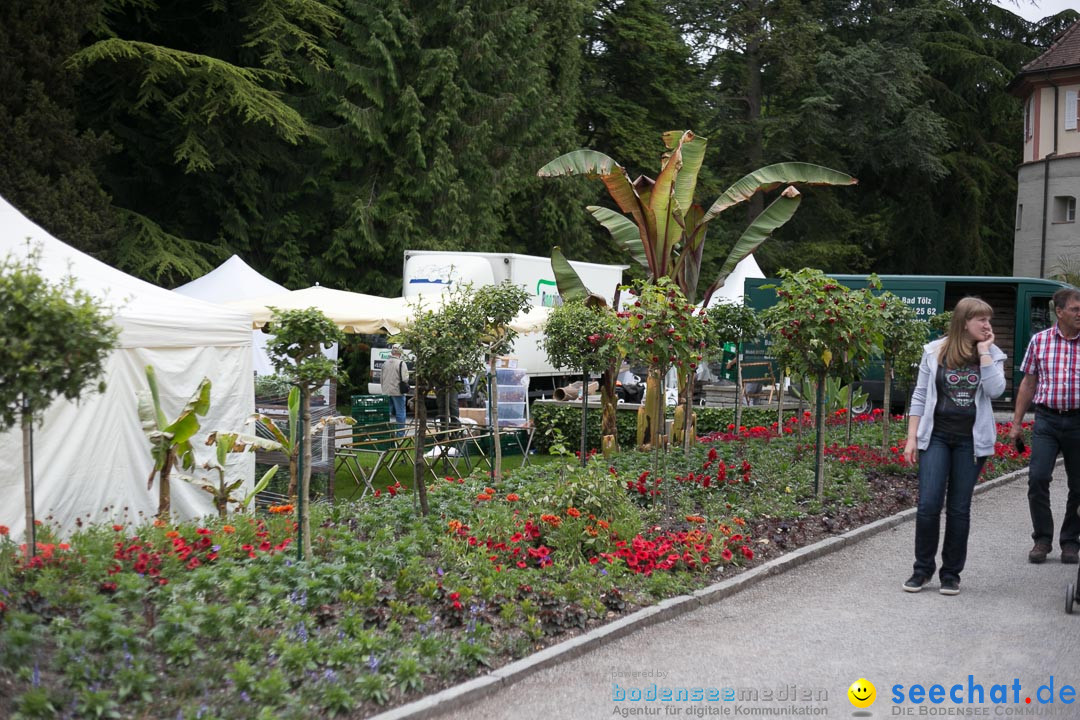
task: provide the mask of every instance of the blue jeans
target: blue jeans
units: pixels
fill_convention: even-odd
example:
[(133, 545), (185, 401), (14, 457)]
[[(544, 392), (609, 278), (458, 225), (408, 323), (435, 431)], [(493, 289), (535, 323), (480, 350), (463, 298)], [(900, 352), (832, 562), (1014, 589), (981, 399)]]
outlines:
[(1057, 456), (1060, 452), (1064, 458), (1067, 477), (1068, 491), (1064, 517), (1059, 534), (1059, 543), (1062, 548), (1080, 545), (1080, 518), (1077, 514), (1077, 509), (1080, 504), (1080, 415), (1062, 416), (1036, 408), (1034, 427), (1031, 438), (1031, 454), (1029, 468), (1028, 495), (1029, 507), (1033, 527), (1032, 538), (1036, 541), (1053, 545), (1054, 523), (1050, 504), (1049, 489)]
[(946, 509), (945, 529), (940, 576), (942, 580), (949, 578), (958, 580), (965, 564), (970, 524), (970, 507), (974, 488), (986, 458), (974, 458), (974, 439), (970, 434), (960, 435), (935, 430), (932, 434), (927, 449), (921, 452), (919, 462), (919, 497), (916, 518), (914, 573), (933, 577), (938, 546), (941, 510)]
[[(406, 397), (402, 395), (389, 395), (392, 413), (397, 424), (401, 426), (405, 426), (406, 416)], [(397, 432), (400, 436), (403, 432), (403, 428)]]

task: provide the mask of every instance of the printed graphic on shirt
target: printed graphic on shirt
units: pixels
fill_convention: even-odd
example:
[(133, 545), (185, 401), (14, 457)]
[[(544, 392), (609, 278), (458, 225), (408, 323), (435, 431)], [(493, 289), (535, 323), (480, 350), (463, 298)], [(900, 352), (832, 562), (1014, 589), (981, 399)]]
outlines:
[(980, 374), (976, 369), (968, 367), (954, 369), (946, 368), (943, 374), (944, 393), (948, 400), (957, 408), (965, 409), (974, 406), (976, 390), (980, 379)]

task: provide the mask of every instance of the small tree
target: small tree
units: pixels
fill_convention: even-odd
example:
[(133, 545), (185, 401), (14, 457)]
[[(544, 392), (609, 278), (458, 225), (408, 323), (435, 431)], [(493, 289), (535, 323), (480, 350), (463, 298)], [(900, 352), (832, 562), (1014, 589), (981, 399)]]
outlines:
[[(111, 322), (109, 309), (78, 288), (71, 276), (52, 284), (39, 273), (37, 251), (32, 251), (25, 262), (8, 255), (0, 264), (0, 371), (0, 430), (5, 431), (21, 421), (23, 440), (23, 471), (26, 506), (27, 553), (36, 553), (32, 455), (32, 428), (35, 417), (39, 418), (58, 396), (74, 401), (91, 388), (103, 373), (107, 354), (116, 344), (118, 331)], [(101, 381), (95, 386), (98, 392), (104, 391), (105, 383)]]
[(778, 274), (784, 280), (776, 291), (779, 302), (763, 312), (767, 332), (772, 336), (776, 355), (783, 358), (796, 373), (813, 378), (816, 384), (818, 398), (815, 415), (816, 430), (815, 489), (818, 499), (823, 496), (824, 408), (823, 396), (827, 377), (848, 377), (850, 366), (863, 363), (870, 354), (878, 322), (868, 290), (854, 292), (817, 270), (805, 268), (795, 273), (785, 269)]
[[(344, 335), (336, 325), (320, 311), (314, 308), (302, 310), (279, 310), (272, 307), (273, 313), (270, 325), (272, 336), (267, 343), (267, 350), (277, 373), (288, 378), (300, 390), (301, 438), (303, 448), (300, 458), (302, 465), (299, 481), (300, 543), (304, 559), (311, 560), (310, 497), (311, 455), (311, 393), (329, 380), (343, 380), (336, 361), (325, 356), (322, 351), (344, 340)], [(297, 477), (290, 480), (290, 494), (296, 491)]]
[[(706, 357), (720, 357), (724, 344), (733, 343), (736, 347), (736, 364), (737, 392), (741, 393), (742, 388), (741, 369), (742, 344), (761, 335), (764, 329), (761, 317), (753, 308), (744, 304), (723, 302), (714, 305), (708, 309), (706, 341)], [(737, 429), (741, 424), (742, 405), (737, 397), (736, 401), (734, 422)], [(782, 399), (779, 403), (782, 412)]]
[(492, 386), (495, 374), (497, 356), (508, 354), (519, 334), (509, 324), (530, 306), (530, 293), (506, 280), (499, 284), (480, 287), (474, 292), (471, 301), (483, 324), (479, 338), (483, 355), (487, 358), (489, 378), (488, 389), (492, 426), (495, 432), (494, 449), (495, 453), (494, 476), (496, 480), (501, 478), (502, 455), (501, 442), (498, 432), (498, 414), (496, 398)]
[(427, 515), (429, 510), (424, 479), (424, 464), (423, 449), (426, 430), (426, 405), (423, 399), (429, 389), (443, 387), (453, 382), (459, 376), (473, 372), (482, 363), (483, 353), (481, 338), (488, 321), (471, 301), (471, 286), (459, 287), (451, 291), (441, 304), (435, 308), (424, 307), (421, 295), (411, 322), (395, 339), (413, 352), (414, 364), (411, 378), (415, 384), (416, 398), (416, 425), (414, 467), (414, 490), (417, 494), (421, 514)]
[(923, 347), (927, 340), (929, 329), (927, 323), (919, 320), (912, 309), (899, 297), (888, 291), (878, 297), (880, 314), (884, 330), (881, 341), (881, 347), (884, 365), (882, 452), (889, 447), (891, 403), (891, 387), (894, 376), (899, 379), (910, 380), (917, 370)]
[[(664, 413), (662, 380), (670, 366), (676, 366), (681, 383), (694, 372), (701, 361), (705, 342), (705, 324), (671, 278), (661, 277), (654, 282), (636, 283), (631, 293), (632, 300), (626, 310), (618, 314), (624, 321), (624, 334), (627, 356), (647, 364), (656, 392), (650, 393), (647, 386), (645, 403), (639, 414), (638, 445), (657, 448), (661, 439)], [(692, 424), (688, 415), (684, 419), (685, 425), (684, 432), (692, 432)]]
[[(605, 306), (589, 305), (583, 300), (574, 300), (554, 308), (549, 316), (541, 343), (551, 364), (556, 367), (581, 371), (584, 385), (587, 386), (591, 372), (606, 372), (621, 356), (619, 341), (620, 326), (614, 312)], [(584, 465), (587, 458), (586, 436), (587, 424), (587, 402), (582, 407), (581, 439), (581, 460)], [(608, 398), (603, 398), (602, 406), (605, 452), (614, 449), (614, 440), (608, 442), (606, 433), (608, 426), (606, 415), (609, 407)], [(614, 428), (615, 403), (611, 403), (611, 427)], [(614, 439), (614, 429), (610, 434)]]

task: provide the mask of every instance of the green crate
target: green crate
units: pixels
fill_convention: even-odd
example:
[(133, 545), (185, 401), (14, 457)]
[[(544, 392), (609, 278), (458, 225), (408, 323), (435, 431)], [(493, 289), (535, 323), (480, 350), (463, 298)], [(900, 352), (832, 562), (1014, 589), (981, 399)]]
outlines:
[(363, 395), (354, 395), (351, 397), (352, 409), (354, 413), (358, 410), (385, 410), (388, 414), (391, 406), (389, 395), (377, 394), (373, 395), (369, 394)]
[[(503, 456), (520, 455), (528, 439), (526, 430), (518, 430), (513, 432), (504, 432), (500, 437)], [(478, 439), (478, 444), (482, 451), (489, 456), (493, 454), (494, 450), (494, 444), (491, 436), (486, 436)]]

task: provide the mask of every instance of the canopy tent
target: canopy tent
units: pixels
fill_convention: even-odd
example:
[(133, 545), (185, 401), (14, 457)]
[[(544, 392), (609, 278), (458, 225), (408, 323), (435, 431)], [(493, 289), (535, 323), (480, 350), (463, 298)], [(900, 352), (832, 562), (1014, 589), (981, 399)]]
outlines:
[[(304, 289), (226, 303), (227, 307), (250, 313), (255, 328), (261, 328), (270, 322), (274, 309), (298, 309), (317, 308), (321, 311), (345, 332), (375, 334), (395, 334), (408, 325), (420, 301), (426, 309), (442, 302), (449, 295), (425, 295), (421, 301), (417, 297), (403, 298), (387, 298), (315, 286)], [(511, 326), (522, 333), (535, 332), (543, 328), (550, 308), (534, 307), (514, 320)]]
[(729, 276), (725, 279), (725, 283), (711, 296), (709, 304), (710, 307), (720, 302), (735, 303), (741, 304), (743, 300), (745, 282), (746, 278), (765, 278), (752, 253), (738, 263)]
[[(62, 243), (37, 226), (0, 197), (0, 252), (25, 257), (32, 247), (40, 253), (39, 272), (54, 282), (70, 274), (78, 286), (111, 306), (120, 331), (118, 348), (109, 354), (105, 366), (106, 391), (86, 394), (77, 404), (57, 399), (41, 416), (34, 428), (35, 507), (37, 515), (67, 534), (81, 521), (139, 522), (157, 512), (158, 485), (148, 492), (146, 483), (152, 468), (150, 448), (139, 421), (136, 393), (146, 388), (145, 366), (155, 367), (164, 413), (171, 418), (179, 413), (204, 376), (211, 379), (211, 407), (201, 421), (204, 430), (239, 430), (254, 408), (251, 351), (251, 319), (247, 314), (183, 296), (134, 278)], [(0, 434), (0, 522), (17, 535), (24, 531), (23, 475), (20, 428)], [(181, 520), (215, 512), (209, 494), (174, 477), (172, 488), (172, 510)], [(243, 478), (248, 489), (253, 484), (254, 458), (249, 454), (231, 456), (228, 466), (229, 478)], [(211, 456), (212, 449), (195, 443), (199, 463)]]
[[(288, 292), (287, 288), (265, 277), (245, 263), (239, 256), (234, 255), (209, 273), (173, 290), (186, 296), (217, 304), (263, 296)], [(275, 372), (266, 350), (267, 334), (255, 331), (252, 338), (252, 358), (254, 373), (261, 375), (271, 375)], [(336, 348), (332, 357), (336, 357)]]

